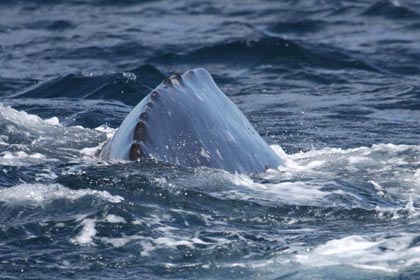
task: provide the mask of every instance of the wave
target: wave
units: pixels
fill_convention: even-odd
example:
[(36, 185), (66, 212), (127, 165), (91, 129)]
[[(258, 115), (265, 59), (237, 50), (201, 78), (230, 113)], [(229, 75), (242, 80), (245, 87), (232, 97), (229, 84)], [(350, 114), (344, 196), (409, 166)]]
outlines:
[(17, 92), (19, 92), (28, 88), (39, 82), (39, 81), (31, 79), (24, 80), (22, 79), (10, 78), (0, 77), (0, 97), (6, 97), (11, 95)]
[(399, 1), (395, 0), (392, 1), (386, 0), (382, 1), (379, 1), (375, 3), (368, 8), (366, 10), (362, 15), (373, 16), (381, 16), (385, 18), (392, 19), (400, 20), (409, 19), (419, 19), (420, 15), (416, 12), (406, 7), (401, 5)]
[(73, 29), (76, 27), (72, 22), (65, 20), (39, 20), (37, 21), (25, 24), (24, 27), (28, 29), (45, 29), (51, 31), (61, 31), (69, 29)]
[[(70, 0), (65, 2), (68, 5), (88, 5), (97, 6), (104, 5), (108, 6), (123, 5), (133, 5), (151, 2), (153, 2), (156, 0), (120, 0), (116, 1), (110, 0)], [(40, 5), (38, 4), (49, 5), (58, 5), (63, 4), (62, 1), (58, 0), (28, 0), (23, 3), (23, 4), (27, 4), (26, 8), (29, 9), (29, 5), (35, 4)], [(12, 5), (16, 3), (16, 1), (11, 0), (2, 0), (1, 2), (0, 0), (0, 5)]]
[(10, 96), (13, 98), (65, 98), (90, 99), (108, 99), (117, 100), (127, 105), (134, 106), (141, 100), (166, 77), (160, 71), (151, 65), (143, 65), (128, 72), (101, 75), (77, 74), (70, 74), (41, 83), (34, 86), (29, 89)]
[(292, 33), (299, 34), (312, 33), (320, 31), (328, 25), (328, 23), (324, 21), (320, 20), (302, 19), (302, 20), (279, 22), (276, 24), (269, 27), (268, 30), (271, 32), (284, 34), (282, 33)]
[(218, 43), (211, 46), (201, 48), (182, 54), (177, 54), (171, 53), (148, 60), (149, 63), (154, 63), (172, 66), (186, 65), (190, 67), (193, 65), (209, 65), (216, 64), (246, 66), (271, 65), (281, 65), (294, 66), (292, 68), (309, 66), (331, 69), (345, 69), (350, 68), (377, 72), (378, 70), (373, 66), (346, 53), (341, 50), (326, 46), (308, 46), (289, 40), (277, 37), (266, 37), (250, 40), (244, 39)]

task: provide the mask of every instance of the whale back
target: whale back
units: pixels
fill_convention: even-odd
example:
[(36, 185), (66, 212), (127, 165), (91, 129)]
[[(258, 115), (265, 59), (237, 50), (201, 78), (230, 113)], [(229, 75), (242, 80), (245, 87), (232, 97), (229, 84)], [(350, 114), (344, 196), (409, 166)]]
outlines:
[(217, 86), (208, 72), (203, 69), (188, 70), (182, 75), (176, 74), (170, 78), (166, 79), (134, 108), (125, 119), (113, 137), (104, 147), (101, 153), (102, 158), (108, 160), (134, 160), (149, 158), (168, 163), (188, 167), (204, 166), (221, 169), (231, 172), (246, 173), (261, 172), (269, 168), (277, 168), (281, 163), (280, 159), (255, 130), (243, 114), (236, 106)]

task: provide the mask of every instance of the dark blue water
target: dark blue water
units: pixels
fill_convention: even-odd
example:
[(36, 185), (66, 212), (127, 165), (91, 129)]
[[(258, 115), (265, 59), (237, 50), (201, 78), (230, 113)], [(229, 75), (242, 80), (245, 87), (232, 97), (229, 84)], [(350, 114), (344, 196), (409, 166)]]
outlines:
[[(0, 172), (0, 279), (420, 279), (420, 2), (413, 0), (387, 1), (331, 1), (313, 0), (287, 1), (193, 1), (30, 0), (0, 2)], [(245, 114), (256, 129), (285, 161), (285, 165), (261, 174), (241, 175), (203, 168), (189, 169), (149, 161), (124, 164), (112, 164), (98, 160), (95, 154), (132, 108), (169, 74), (203, 66), (212, 74), (220, 87)]]

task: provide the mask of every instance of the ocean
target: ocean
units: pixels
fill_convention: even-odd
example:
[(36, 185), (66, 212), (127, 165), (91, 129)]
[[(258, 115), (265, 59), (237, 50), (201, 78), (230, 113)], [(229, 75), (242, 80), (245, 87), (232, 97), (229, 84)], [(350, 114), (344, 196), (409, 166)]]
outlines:
[[(91, 0), (5, 0), (0, 2), (0, 279), (420, 279), (420, 2), (415, 0), (346, 0), (338, 1), (310, 0), (179, 1)], [(119, 163), (100, 160), (97, 155), (103, 145), (114, 133), (130, 110), (169, 75), (200, 67), (207, 69), (223, 92), (237, 105), (285, 164), (258, 174), (234, 174), (211, 168), (187, 168), (149, 160)]]

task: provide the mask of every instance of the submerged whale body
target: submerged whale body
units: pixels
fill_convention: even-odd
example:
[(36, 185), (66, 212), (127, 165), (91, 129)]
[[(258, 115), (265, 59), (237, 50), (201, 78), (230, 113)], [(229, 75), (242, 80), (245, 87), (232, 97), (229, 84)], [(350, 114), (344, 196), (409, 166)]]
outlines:
[(165, 80), (136, 106), (127, 116), (115, 134), (105, 145), (101, 152), (100, 157), (106, 160), (135, 160), (147, 158), (182, 166), (189, 167), (207, 166), (213, 168), (223, 169), (229, 172), (250, 173), (264, 171), (268, 168), (276, 168), (282, 163), (280, 159), (255, 130), (243, 114), (217, 86), (208, 72), (203, 69), (188, 70), (182, 75), (176, 74)]

